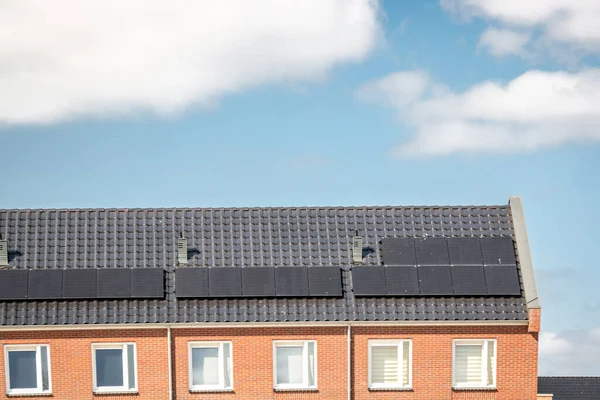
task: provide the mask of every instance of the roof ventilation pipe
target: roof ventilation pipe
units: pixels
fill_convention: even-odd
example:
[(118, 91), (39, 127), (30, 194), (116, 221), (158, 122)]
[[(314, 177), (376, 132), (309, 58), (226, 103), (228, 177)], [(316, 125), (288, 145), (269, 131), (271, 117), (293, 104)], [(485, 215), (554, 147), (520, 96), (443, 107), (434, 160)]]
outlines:
[(352, 240), (352, 262), (355, 264), (362, 264), (363, 262), (363, 238), (358, 234), (358, 230), (356, 230), (354, 236)]
[(181, 265), (187, 265), (188, 263), (188, 250), (187, 239), (183, 236), (183, 232), (177, 242), (177, 250), (178, 264)]
[(0, 266), (8, 266), (8, 245), (7, 240), (3, 240), (1, 234), (0, 237)]

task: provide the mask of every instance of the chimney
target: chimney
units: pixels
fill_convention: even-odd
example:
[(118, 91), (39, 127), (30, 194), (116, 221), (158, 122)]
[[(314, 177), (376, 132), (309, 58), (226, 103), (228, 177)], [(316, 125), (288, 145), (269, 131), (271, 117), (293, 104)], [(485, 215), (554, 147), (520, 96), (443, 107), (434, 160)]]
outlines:
[(178, 240), (177, 245), (177, 250), (178, 264), (181, 265), (188, 265), (187, 249), (188, 251), (187, 240), (184, 236), (183, 238), (183, 232)]
[(362, 253), (363, 249), (363, 239), (362, 237), (358, 235), (358, 230), (356, 230), (352, 242), (352, 260), (353, 264), (362, 264), (363, 262), (363, 257)]

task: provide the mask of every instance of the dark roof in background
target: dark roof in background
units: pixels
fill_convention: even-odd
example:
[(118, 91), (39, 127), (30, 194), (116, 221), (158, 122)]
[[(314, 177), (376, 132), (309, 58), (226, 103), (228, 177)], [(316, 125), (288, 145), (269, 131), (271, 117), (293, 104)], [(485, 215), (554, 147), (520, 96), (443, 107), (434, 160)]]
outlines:
[(600, 400), (600, 377), (538, 377), (538, 394), (553, 394), (553, 400)]
[[(0, 210), (0, 234), (9, 241), (10, 267), (22, 269), (121, 267), (161, 267), (166, 269), (166, 300), (20, 301), (0, 301), (0, 325), (33, 325), (204, 322), (365, 321), (503, 320), (527, 320), (527, 309), (523, 297), (440, 297), (354, 298), (351, 289), (351, 241), (356, 229), (364, 239), (364, 245), (376, 251), (365, 257), (365, 265), (380, 265), (379, 241), (385, 237), (465, 237), (514, 236), (510, 206), (425, 207), (340, 207), (238, 208), (29, 210)], [(188, 240), (188, 247), (195, 250), (189, 266), (223, 267), (232, 266), (255, 266), (330, 265), (343, 267), (344, 297), (335, 299), (198, 299), (176, 300), (174, 293), (174, 270), (177, 266), (176, 241), (182, 232)]]

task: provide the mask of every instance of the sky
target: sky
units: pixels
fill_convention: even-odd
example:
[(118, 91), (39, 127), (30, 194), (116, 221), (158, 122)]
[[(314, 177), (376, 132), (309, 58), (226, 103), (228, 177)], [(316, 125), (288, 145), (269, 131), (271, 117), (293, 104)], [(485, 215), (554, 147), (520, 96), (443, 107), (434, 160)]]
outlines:
[(597, 241), (600, 217), (600, 9), (597, 0), (403, 0), (208, 1), (108, 0), (101, 2), (0, 0), (0, 182), (0, 208), (173, 207), (328, 205), (430, 205), (506, 204), (510, 195), (522, 196), (543, 315), (539, 375), (600, 375), (600, 262)]

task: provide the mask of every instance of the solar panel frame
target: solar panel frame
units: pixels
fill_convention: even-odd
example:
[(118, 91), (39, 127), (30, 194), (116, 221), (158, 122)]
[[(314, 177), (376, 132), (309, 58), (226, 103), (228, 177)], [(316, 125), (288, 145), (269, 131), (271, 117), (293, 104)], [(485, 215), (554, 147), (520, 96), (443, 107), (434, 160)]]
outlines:
[(421, 295), (434, 296), (454, 296), (454, 291), (452, 281), (451, 271), (449, 266), (419, 266), (418, 269), (420, 293)]
[(165, 298), (164, 268), (133, 268), (130, 270), (131, 274), (131, 283), (130, 294), (131, 298)]
[(504, 236), (506, 237), (490, 237), (480, 238), (480, 242), (483, 260), (484, 265), (511, 265), (516, 264), (516, 254), (512, 237)]
[(451, 266), (452, 280), (454, 291), (454, 295), (467, 296), (472, 295), (483, 296), (487, 295), (487, 290), (483, 266), (475, 265), (457, 265), (455, 266)]
[(275, 267), (246, 267), (242, 269), (242, 296), (247, 297), (276, 297), (275, 284)]
[(26, 300), (28, 292), (28, 270), (20, 270), (12, 269), (10, 270), (0, 270), (0, 300)]
[(277, 297), (309, 297), (308, 278), (308, 274), (307, 267), (275, 267), (275, 288)]
[(386, 295), (391, 296), (416, 296), (420, 294), (420, 291), (417, 266), (385, 266), (385, 275)]
[(321, 266), (307, 267), (308, 277), (309, 296), (322, 297), (339, 297), (343, 295), (342, 284), (342, 273), (340, 267)]
[(97, 269), (67, 269), (63, 271), (63, 284), (62, 299), (95, 299), (97, 290)]
[(421, 238), (415, 239), (415, 249), (417, 265), (450, 265), (450, 261), (449, 256), (447, 242), (446, 238), (434, 237), (428, 237), (426, 238)]
[(463, 266), (470, 265), (483, 265), (483, 259), (480, 242), (480, 238), (474, 237), (454, 237), (452, 238), (447, 238), (447, 242), (449, 255), (450, 265), (459, 265)]
[(208, 268), (195, 268), (175, 268), (175, 287), (176, 297), (181, 298), (205, 298), (209, 297), (209, 285)]
[(97, 298), (106, 299), (121, 299), (130, 298), (131, 288), (130, 282), (131, 280), (130, 268), (102, 268), (97, 270), (97, 293), (96, 291)]
[(486, 282), (487, 292), (488, 295), (515, 296), (522, 296), (518, 270), (516, 265), (504, 266), (506, 265), (493, 265), (491, 266), (484, 266), (484, 270)]
[(352, 270), (352, 278), (354, 295), (358, 297), (384, 296), (386, 295), (386, 290), (385, 267), (383, 266), (363, 266), (361, 267), (354, 267)]
[(415, 249), (415, 238), (395, 237), (388, 237), (381, 240), (381, 252), (384, 265), (407, 266), (412, 266), (417, 265)]
[(58, 300), (62, 298), (62, 291), (63, 271), (59, 269), (31, 269), (28, 274), (28, 290), (27, 298), (33, 300)]
[(208, 272), (209, 290), (209, 297), (213, 298), (242, 297), (242, 267), (215, 267), (213, 268), (209, 268)]

